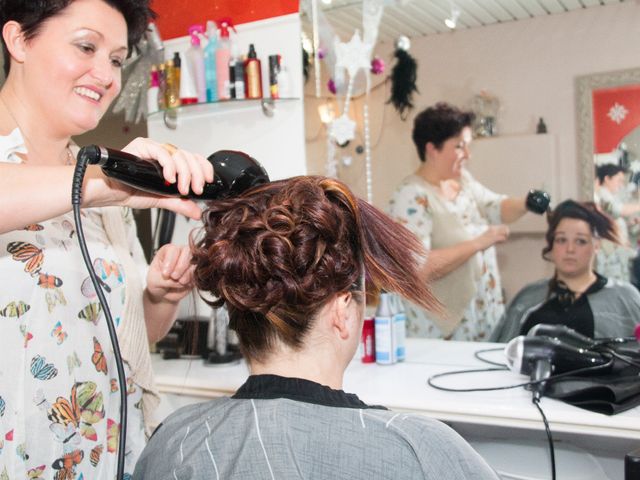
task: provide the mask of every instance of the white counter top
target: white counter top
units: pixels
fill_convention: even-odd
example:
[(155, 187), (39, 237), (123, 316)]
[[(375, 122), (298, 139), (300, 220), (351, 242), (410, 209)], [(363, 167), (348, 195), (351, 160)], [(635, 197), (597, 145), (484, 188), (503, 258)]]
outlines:
[[(490, 366), (474, 358), (473, 354), (476, 350), (504, 346), (499, 344), (439, 341), (423, 339), (407, 339), (407, 362), (391, 365), (364, 364), (355, 359), (345, 372), (344, 391), (357, 394), (366, 403), (384, 405), (394, 410), (418, 412), (445, 421), (540, 430), (544, 428), (538, 412), (531, 403), (531, 393), (521, 388), (488, 392), (473, 392), (465, 393), (440, 391), (427, 385), (429, 375), (468, 368), (482, 368)], [(153, 364), (160, 392), (194, 397), (203, 400), (231, 394), (244, 382), (249, 372), (244, 362), (223, 366), (207, 366), (199, 359), (162, 360), (159, 355), (153, 355)], [(640, 440), (640, 407), (611, 417), (594, 413), (552, 399), (544, 398), (541, 403), (553, 431), (577, 434)], [(437, 384), (455, 388), (466, 388), (509, 385), (524, 382), (528, 378), (507, 371), (466, 374), (439, 379)], [(502, 361), (499, 351), (483, 355), (496, 361)]]

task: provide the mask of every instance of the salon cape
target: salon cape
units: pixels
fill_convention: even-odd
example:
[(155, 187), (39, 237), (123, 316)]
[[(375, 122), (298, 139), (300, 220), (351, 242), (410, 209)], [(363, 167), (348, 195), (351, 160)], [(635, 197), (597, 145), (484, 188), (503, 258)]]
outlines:
[[(593, 313), (595, 338), (606, 338), (633, 335), (635, 326), (640, 322), (640, 293), (630, 283), (609, 279), (602, 289), (587, 295), (590, 307)], [(490, 341), (495, 342), (507, 342), (519, 335), (522, 326), (530, 314), (548, 300), (548, 279), (544, 279), (523, 287), (509, 304), (503, 316), (491, 334)]]

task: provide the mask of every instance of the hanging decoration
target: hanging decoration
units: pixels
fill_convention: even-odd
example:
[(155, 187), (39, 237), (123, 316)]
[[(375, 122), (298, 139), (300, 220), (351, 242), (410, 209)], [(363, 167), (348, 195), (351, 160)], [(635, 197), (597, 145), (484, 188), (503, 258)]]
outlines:
[(137, 54), (128, 59), (124, 66), (124, 75), (126, 79), (120, 94), (113, 108), (114, 114), (124, 111), (126, 123), (138, 123), (147, 116), (146, 92), (148, 87), (151, 65), (164, 61), (164, 47), (155, 24), (151, 22), (142, 40), (136, 47)]
[(414, 93), (419, 93), (416, 85), (417, 75), (417, 64), (415, 60), (408, 52), (411, 46), (409, 38), (405, 36), (399, 36), (395, 43), (395, 53), (396, 63), (393, 68), (391, 74), (391, 96), (387, 103), (392, 103), (403, 121), (407, 118), (409, 111), (414, 107), (412, 98)]
[[(324, 15), (317, 7), (316, 0), (302, 0), (301, 7), (311, 19), (314, 31), (313, 36), (319, 40), (314, 43), (314, 55), (317, 61), (322, 57), (325, 69), (333, 74), (327, 83), (327, 87), (337, 98), (342, 100), (342, 113), (328, 125), (328, 142), (326, 168), (327, 175), (337, 176), (336, 145), (343, 146), (355, 137), (356, 122), (348, 116), (351, 99), (355, 95), (365, 94), (364, 109), (363, 135), (365, 144), (365, 163), (367, 180), (367, 201), (372, 202), (372, 179), (368, 109), (369, 93), (371, 85), (370, 74), (381, 74), (384, 70), (384, 62), (378, 58), (372, 60), (372, 51), (378, 35), (378, 29), (384, 7), (385, 0), (362, 0), (363, 24), (362, 37), (357, 29), (348, 42), (342, 42), (336, 34)], [(316, 75), (319, 75), (319, 65), (316, 65)]]
[(385, 62), (380, 57), (376, 56), (372, 59), (371, 64), (371, 66), (370, 71), (375, 75), (379, 75), (385, 72)]

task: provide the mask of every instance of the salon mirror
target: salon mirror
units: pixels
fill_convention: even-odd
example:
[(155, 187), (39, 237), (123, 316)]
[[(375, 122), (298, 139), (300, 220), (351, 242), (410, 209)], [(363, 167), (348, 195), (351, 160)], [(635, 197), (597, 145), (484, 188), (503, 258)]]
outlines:
[(637, 179), (640, 168), (640, 68), (627, 69), (581, 76), (576, 79), (576, 92), (579, 177), (580, 196), (585, 199), (593, 198), (594, 180), (594, 165), (609, 163), (619, 164), (629, 169), (629, 179)]

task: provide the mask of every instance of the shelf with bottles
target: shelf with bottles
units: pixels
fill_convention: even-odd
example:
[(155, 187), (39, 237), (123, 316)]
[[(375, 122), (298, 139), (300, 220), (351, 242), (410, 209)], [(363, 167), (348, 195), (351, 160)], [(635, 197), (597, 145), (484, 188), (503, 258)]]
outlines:
[(250, 110), (259, 108), (266, 117), (273, 117), (277, 104), (300, 101), (300, 97), (273, 98), (267, 97), (254, 99), (231, 99), (219, 100), (211, 102), (203, 102), (187, 104), (165, 109), (159, 110), (148, 115), (148, 120), (152, 120), (162, 118), (167, 127), (173, 129), (177, 128), (177, 120), (179, 116), (188, 115), (190, 116), (216, 113), (227, 114), (234, 111), (246, 110)]

